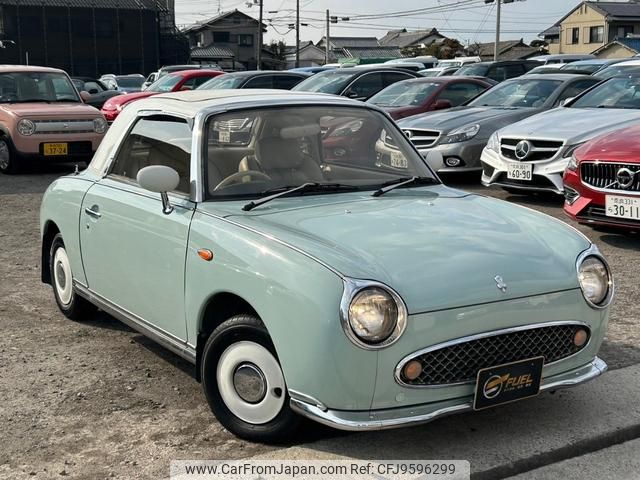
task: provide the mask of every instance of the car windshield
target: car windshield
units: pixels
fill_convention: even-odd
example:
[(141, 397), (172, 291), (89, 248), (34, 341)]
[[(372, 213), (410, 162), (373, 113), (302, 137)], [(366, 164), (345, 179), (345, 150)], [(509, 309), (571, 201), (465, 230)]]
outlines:
[(436, 67), (458, 67), (462, 65), (462, 61), (458, 60), (442, 60), (444, 61), (439, 61), (436, 65)]
[(79, 102), (81, 101), (73, 84), (67, 76), (61, 73), (49, 72), (11, 72), (0, 74), (0, 103), (41, 102)]
[(348, 72), (330, 71), (319, 73), (309, 78), (304, 80), (291, 90), (300, 91), (317, 92), (322, 93), (337, 94), (341, 93), (353, 76), (353, 74)]
[(607, 108), (630, 109), (640, 109), (640, 78), (612, 78), (587, 92), (570, 104), (570, 108)]
[(483, 76), (487, 73), (489, 66), (481, 64), (469, 64), (462, 67), (452, 74), (455, 76)]
[(469, 103), (468, 106), (515, 107), (541, 107), (553, 93), (562, 83), (562, 81), (556, 80), (530, 79), (519, 78), (518, 79), (501, 83), (482, 94)]
[(147, 91), (152, 92), (171, 92), (176, 85), (183, 79), (183, 75), (171, 74), (165, 76), (157, 81), (147, 88)]
[(141, 87), (144, 81), (144, 77), (122, 77), (118, 76), (120, 77), (116, 77), (116, 81), (119, 87), (126, 88), (137, 88)]
[(443, 71), (439, 69), (426, 69), (418, 72), (421, 75), (425, 77), (432, 77), (439, 76), (439, 74)]
[(596, 64), (568, 63), (559, 68), (564, 72), (578, 72), (591, 73), (595, 72), (601, 68), (603, 64)]
[(398, 128), (382, 113), (370, 109), (335, 106), (298, 106), (291, 107), (242, 110), (221, 114), (210, 119), (206, 127), (205, 165), (207, 165), (208, 195), (210, 199), (259, 197), (281, 189), (298, 186), (307, 183), (351, 189), (376, 190), (387, 182), (408, 177), (425, 177), (436, 182), (435, 177)]
[(199, 90), (226, 89), (233, 89), (237, 88), (246, 80), (247, 76), (245, 75), (234, 75), (226, 74), (211, 79), (196, 88)]
[(594, 76), (601, 79), (605, 79), (621, 75), (635, 74), (640, 73), (640, 65), (618, 65), (614, 64), (595, 73), (594, 72)]
[(428, 97), (429, 97), (440, 87), (440, 83), (432, 81), (419, 82), (409, 81), (402, 81), (391, 85), (372, 97), (368, 102), (383, 107), (392, 107), (413, 106), (422, 105)]

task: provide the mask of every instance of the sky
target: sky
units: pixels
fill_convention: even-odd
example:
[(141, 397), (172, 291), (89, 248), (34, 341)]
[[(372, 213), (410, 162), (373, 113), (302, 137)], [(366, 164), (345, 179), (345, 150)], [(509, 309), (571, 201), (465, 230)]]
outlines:
[[(300, 0), (301, 22), (309, 26), (301, 26), (300, 35), (301, 41), (308, 40), (318, 41), (325, 33), (325, 14), (327, 7), (333, 15), (350, 19), (331, 25), (331, 36), (375, 36), (380, 38), (389, 30), (403, 28), (410, 30), (436, 28), (446, 36), (458, 39), (465, 44), (493, 41), (495, 37), (496, 3), (486, 4), (481, 0), (392, 0)], [(501, 40), (524, 39), (527, 43), (537, 38), (537, 34), (553, 24), (578, 4), (580, 0), (516, 0), (515, 3), (502, 4)], [(219, 10), (224, 13), (236, 8), (258, 19), (259, 9), (257, 4), (248, 7), (247, 0), (176, 0), (176, 23), (181, 27), (215, 16)], [(295, 41), (295, 32), (287, 27), (295, 22), (296, 0), (264, 0), (264, 21), (270, 25), (265, 36), (265, 43), (282, 39), (292, 45)]]

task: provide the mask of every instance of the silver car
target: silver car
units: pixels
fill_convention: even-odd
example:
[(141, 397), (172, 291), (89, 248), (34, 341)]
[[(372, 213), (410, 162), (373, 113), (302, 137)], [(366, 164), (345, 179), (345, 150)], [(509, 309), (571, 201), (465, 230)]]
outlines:
[(640, 77), (613, 77), (568, 102), (564, 107), (541, 113), (499, 130), (492, 135), (482, 153), (482, 182), (485, 186), (498, 185), (509, 191), (546, 191), (563, 194), (563, 173), (575, 149), (587, 140), (611, 130), (622, 128), (627, 124), (640, 121)]
[(570, 97), (574, 97), (586, 89), (596, 84), (599, 80), (588, 76), (569, 74), (547, 74), (543, 75), (529, 75), (505, 81), (499, 84), (462, 106), (439, 112), (432, 112), (414, 116), (398, 121), (399, 125), (424, 157), (429, 151), (436, 150), (441, 153), (442, 160), (435, 156), (429, 157), (438, 164), (430, 163), (431, 167), (439, 173), (481, 171), (480, 156), (489, 138), (496, 130), (548, 109), (554, 108)]

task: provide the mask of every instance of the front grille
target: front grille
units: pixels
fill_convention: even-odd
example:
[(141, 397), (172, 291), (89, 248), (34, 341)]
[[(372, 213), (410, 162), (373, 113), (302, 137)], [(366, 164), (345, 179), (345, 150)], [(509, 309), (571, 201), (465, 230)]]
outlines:
[(439, 131), (428, 130), (414, 129), (403, 129), (405, 134), (415, 146), (416, 148), (420, 148), (429, 147), (435, 144), (438, 139), (440, 135)]
[(415, 386), (444, 386), (454, 384), (467, 383), (475, 381), (478, 371), (485, 368), (536, 357), (543, 356), (545, 365), (575, 354), (587, 345), (588, 341), (581, 347), (577, 347), (573, 341), (575, 333), (583, 328), (590, 335), (588, 327), (576, 324), (563, 324), (540, 327), (494, 335), (454, 344), (420, 354), (406, 361), (417, 360), (423, 365), (422, 371), (418, 378), (409, 381), (400, 373), (400, 380), (405, 384)]
[[(531, 145), (531, 149), (529, 155), (520, 161), (522, 161), (532, 161), (550, 159), (554, 157), (562, 147), (563, 141), (541, 140), (527, 139)], [(521, 160), (516, 157), (515, 152), (516, 146), (522, 139), (503, 138), (501, 141), (501, 154), (505, 157), (514, 160)]]
[[(588, 185), (598, 188), (605, 189), (623, 191), (640, 191), (640, 174), (637, 174), (640, 170), (640, 165), (636, 164), (610, 163), (594, 163), (586, 162), (581, 164), (580, 171), (582, 181)], [(617, 173), (622, 167), (636, 173), (632, 184), (626, 188), (619, 185), (617, 179)]]
[(94, 131), (93, 119), (74, 119), (70, 120), (34, 120), (35, 128), (35, 134), (59, 134), (82, 133), (93, 133)]

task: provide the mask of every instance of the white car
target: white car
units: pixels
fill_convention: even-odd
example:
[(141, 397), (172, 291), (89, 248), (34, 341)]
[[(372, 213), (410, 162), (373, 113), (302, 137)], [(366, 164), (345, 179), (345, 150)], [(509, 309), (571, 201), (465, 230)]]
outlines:
[(489, 139), (481, 154), (482, 172), (482, 182), (484, 186), (498, 185), (509, 191), (521, 190), (554, 192), (563, 195), (563, 173), (575, 149), (586, 141), (607, 131), (621, 128), (627, 124), (640, 121), (640, 77), (613, 77), (593, 87), (561, 107), (538, 114), (498, 130)]

